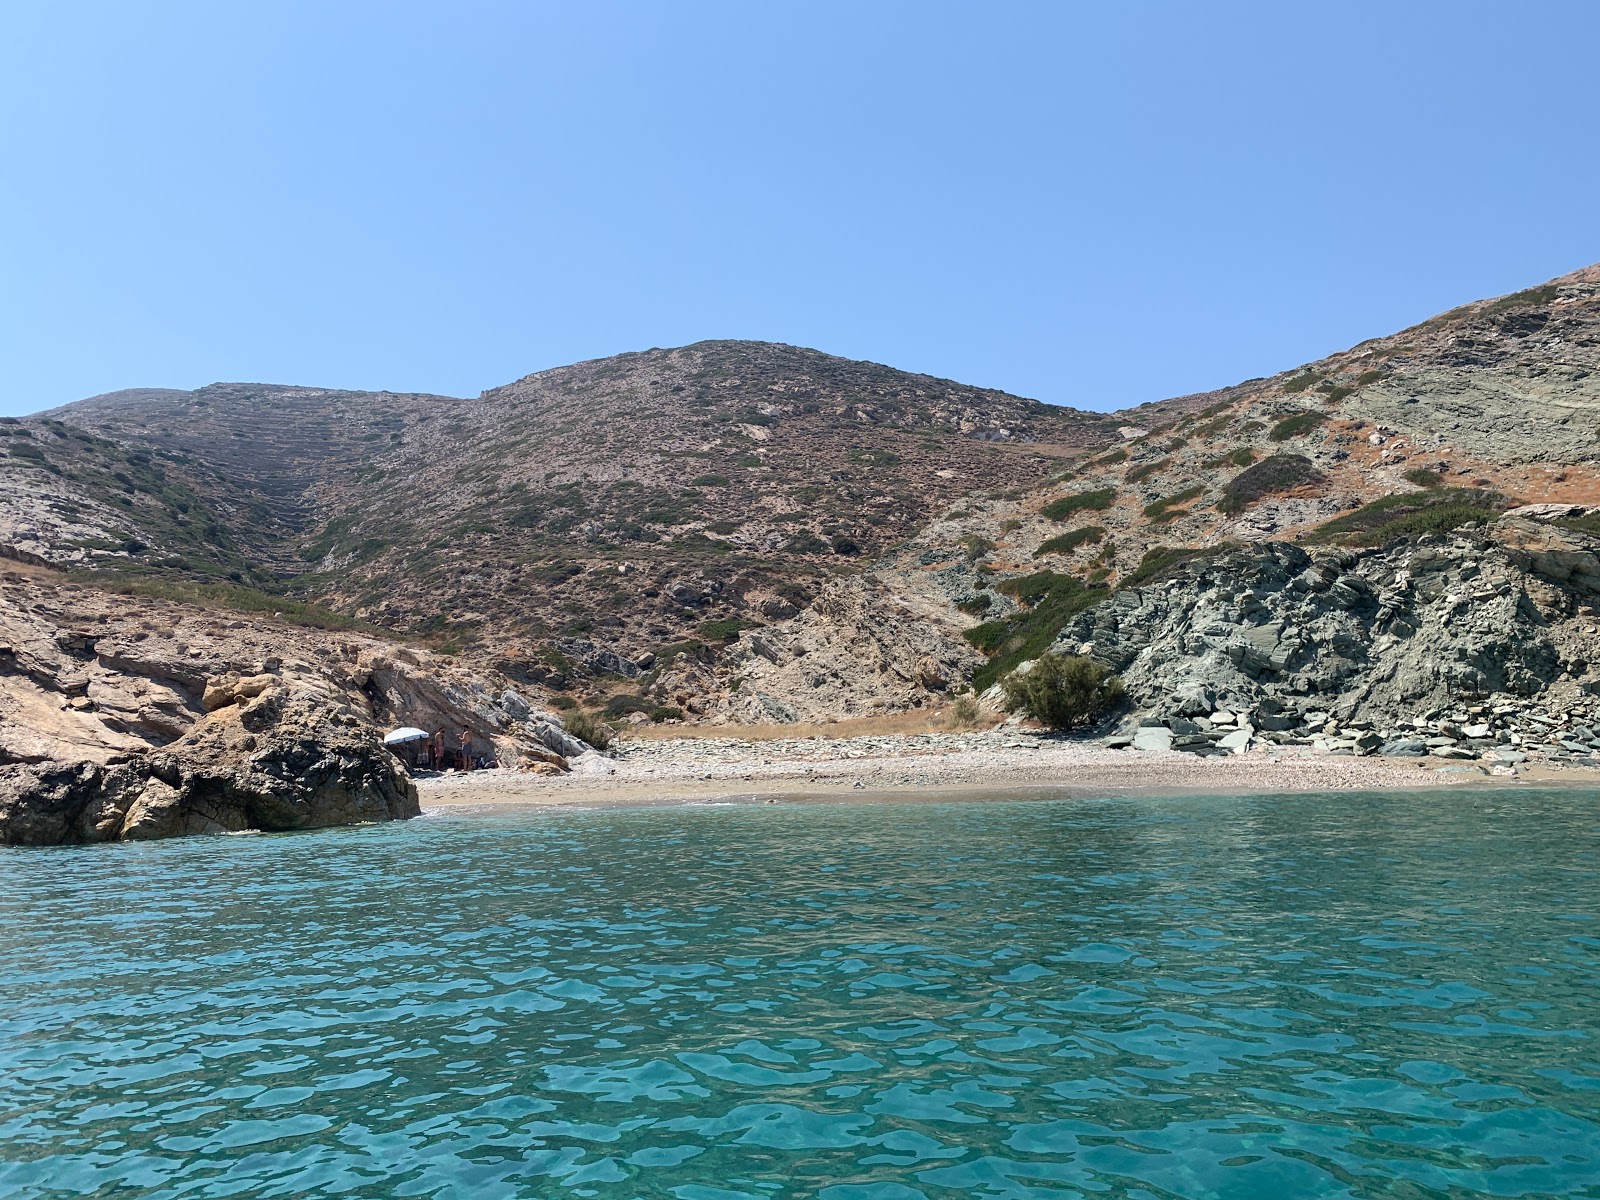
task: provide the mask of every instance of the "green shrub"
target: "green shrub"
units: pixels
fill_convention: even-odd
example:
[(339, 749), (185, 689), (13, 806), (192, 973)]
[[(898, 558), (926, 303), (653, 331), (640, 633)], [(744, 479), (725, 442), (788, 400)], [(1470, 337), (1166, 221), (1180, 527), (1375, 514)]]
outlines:
[(1382, 369), (1370, 369), (1360, 373), (1356, 378), (1355, 383), (1355, 387), (1360, 388), (1365, 387), (1377, 381), (1382, 377), (1383, 373)]
[(1444, 480), (1438, 471), (1427, 468), (1418, 467), (1409, 469), (1404, 472), (1404, 478), (1415, 485), (1426, 488), (1438, 487)]
[(263, 592), (239, 584), (218, 582), (198, 583), (172, 579), (135, 579), (111, 572), (84, 572), (72, 575), (72, 581), (114, 594), (142, 596), (193, 605), (197, 607), (260, 615), (270, 615), (291, 624), (326, 630), (359, 632), (392, 639), (401, 637), (395, 631), (372, 625), (357, 618), (335, 612), (317, 604)]
[(1207, 460), (1203, 464), (1204, 469), (1216, 469), (1224, 466), (1249, 467), (1255, 460), (1255, 451), (1251, 448), (1244, 445), (1233, 450)]
[(1070, 575), (1051, 572), (1042, 573), (1007, 581), (999, 586), (1017, 597), (1024, 607), (1016, 613), (983, 623), (965, 632), (964, 636), (974, 646), (992, 658), (974, 674), (974, 689), (981, 692), (997, 681), (1020, 662), (1037, 657), (1047, 651), (1061, 630), (1074, 615), (1092, 606), (1108, 594), (1103, 587), (1089, 587)]
[(1473, 489), (1432, 489), (1425, 491), (1387, 496), (1323, 525), (1309, 535), (1310, 540), (1362, 546), (1380, 546), (1399, 539), (1427, 534), (1445, 534), (1467, 524), (1491, 521), (1512, 504), (1507, 498), (1492, 491)]
[(1170, 459), (1164, 458), (1156, 461), (1129, 469), (1124, 477), (1128, 483), (1137, 483), (1166, 468), (1170, 463)]
[(959, 544), (963, 547), (965, 560), (970, 563), (977, 561), (997, 548), (996, 542), (977, 534), (969, 534), (960, 539)]
[(1600, 535), (1600, 512), (1591, 512), (1583, 515), (1561, 518), (1554, 522), (1559, 526), (1577, 532), (1593, 536)]
[(1104, 527), (1096, 525), (1089, 525), (1068, 532), (1046, 541), (1033, 554), (1035, 558), (1049, 554), (1070, 554), (1083, 545), (1101, 542), (1105, 535)]
[(1093, 723), (1122, 702), (1125, 696), (1124, 684), (1107, 667), (1089, 658), (1052, 653), (1038, 658), (1026, 673), (1010, 672), (1001, 682), (1008, 708), (1034, 718), (1052, 729), (1066, 730)]
[(1041, 510), (1042, 515), (1051, 520), (1064, 521), (1080, 511), (1102, 511), (1110, 508), (1115, 498), (1115, 488), (1101, 488), (1060, 497), (1045, 505)]
[(826, 541), (810, 530), (802, 530), (793, 537), (784, 548), (785, 552), (797, 554), (811, 554), (828, 553), (832, 551), (832, 546)]
[(729, 486), (730, 480), (727, 476), (716, 474), (706, 474), (691, 480), (691, 487), (724, 487)]
[(1166, 497), (1157, 500), (1145, 506), (1143, 510), (1145, 517), (1161, 520), (1167, 509), (1183, 505), (1203, 494), (1205, 486), (1197, 484)]
[(1303, 434), (1323, 423), (1326, 419), (1326, 413), (1307, 411), (1282, 419), (1274, 425), (1268, 435), (1271, 441), (1283, 441)]
[(981, 717), (981, 712), (977, 699), (969, 694), (958, 698), (953, 704), (946, 717), (946, 725), (952, 729), (963, 730), (973, 729), (978, 723)]
[(1322, 477), (1310, 460), (1302, 455), (1278, 454), (1248, 468), (1228, 482), (1215, 507), (1226, 515), (1236, 515), (1258, 499), (1266, 495), (1291, 491), (1303, 485), (1320, 481)]
[(956, 608), (967, 615), (976, 616), (980, 615), (992, 607), (994, 600), (993, 596), (987, 593), (978, 593), (957, 603)]
[(612, 736), (610, 729), (587, 712), (580, 709), (571, 713), (563, 718), (564, 727), (567, 733), (597, 750), (603, 751), (609, 748)]
[(1552, 284), (1546, 284), (1502, 297), (1487, 304), (1483, 310), (1485, 315), (1496, 315), (1513, 309), (1547, 304), (1556, 298), (1559, 293), (1558, 287)]
[(699, 635), (710, 642), (730, 643), (736, 639), (741, 631), (752, 626), (749, 622), (737, 617), (731, 617), (705, 621), (698, 628)]
[(1119, 586), (1123, 588), (1135, 588), (1164, 577), (1182, 564), (1195, 559), (1213, 556), (1238, 548), (1238, 543), (1226, 542), (1209, 547), (1152, 547), (1146, 551), (1137, 567), (1127, 576), (1121, 580)]
[(1303, 374), (1287, 380), (1283, 385), (1283, 390), (1287, 393), (1293, 394), (1302, 392), (1309, 388), (1318, 381), (1319, 377), (1313, 373), (1308, 371)]
[(889, 466), (898, 465), (901, 461), (900, 457), (896, 454), (887, 450), (879, 449), (859, 449), (851, 451), (848, 455), (848, 460), (856, 464), (874, 466)]
[(995, 590), (1003, 594), (1010, 595), (1023, 604), (1033, 605), (1049, 593), (1058, 582), (1071, 577), (1048, 571), (1043, 571), (1031, 575), (1007, 579), (996, 585)]

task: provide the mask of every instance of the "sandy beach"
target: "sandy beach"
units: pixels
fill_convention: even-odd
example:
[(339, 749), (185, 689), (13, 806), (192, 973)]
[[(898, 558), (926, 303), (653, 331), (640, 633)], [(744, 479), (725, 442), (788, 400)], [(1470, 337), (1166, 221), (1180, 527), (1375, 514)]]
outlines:
[(1123, 794), (1175, 794), (1218, 791), (1242, 793), (1369, 791), (1471, 785), (1564, 784), (1600, 787), (1600, 769), (1531, 762), (1513, 774), (1491, 774), (1492, 766), (1437, 759), (1385, 759), (1265, 747), (1246, 754), (1205, 758), (1186, 753), (1113, 750), (1096, 743), (999, 730), (989, 732), (753, 741), (704, 738), (623, 741), (597, 769), (557, 777), (505, 769), (426, 776), (417, 781), (424, 809), (676, 804), (713, 801), (763, 802), (840, 799), (927, 800)]

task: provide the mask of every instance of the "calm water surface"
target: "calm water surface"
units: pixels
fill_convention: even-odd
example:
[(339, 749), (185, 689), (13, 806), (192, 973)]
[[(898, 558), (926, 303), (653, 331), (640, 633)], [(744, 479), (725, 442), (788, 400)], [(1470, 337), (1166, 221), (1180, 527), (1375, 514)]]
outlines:
[(975, 1197), (1600, 1197), (1600, 795), (1498, 792), (1489, 794), (912, 805), (717, 807), (426, 819), (399, 826), (93, 848), (0, 852), (0, 1196), (818, 1198), (833, 1200)]

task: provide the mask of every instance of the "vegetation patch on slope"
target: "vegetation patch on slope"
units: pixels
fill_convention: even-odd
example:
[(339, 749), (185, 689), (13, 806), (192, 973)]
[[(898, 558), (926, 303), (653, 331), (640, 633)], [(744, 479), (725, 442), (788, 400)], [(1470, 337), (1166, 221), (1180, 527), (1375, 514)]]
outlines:
[(1108, 487), (1062, 496), (1044, 506), (1041, 510), (1043, 516), (1056, 521), (1065, 521), (1080, 511), (1102, 511), (1109, 509), (1115, 498), (1115, 489)]
[(1447, 533), (1467, 524), (1491, 521), (1512, 504), (1507, 498), (1493, 491), (1474, 489), (1431, 489), (1427, 491), (1386, 496), (1321, 526), (1310, 535), (1310, 540), (1358, 546), (1381, 546), (1397, 539), (1425, 534)]
[(1271, 441), (1284, 441), (1304, 434), (1315, 428), (1327, 419), (1323, 412), (1307, 411), (1281, 419), (1273, 426), (1268, 435)]
[(1070, 554), (1083, 545), (1101, 542), (1105, 535), (1105, 529), (1097, 525), (1090, 525), (1073, 530), (1050, 539), (1040, 545), (1034, 553), (1034, 558), (1050, 554)]
[(1206, 547), (1152, 547), (1145, 552), (1139, 564), (1131, 573), (1120, 580), (1119, 589), (1136, 588), (1167, 577), (1184, 564), (1193, 560), (1220, 555), (1241, 548), (1241, 543), (1229, 541)]
[(1277, 454), (1249, 467), (1227, 483), (1216, 505), (1217, 509), (1227, 515), (1236, 515), (1258, 499), (1270, 494), (1282, 494), (1321, 480), (1321, 475), (1308, 457), (1294, 454)]
[(1016, 613), (978, 625), (964, 634), (968, 641), (991, 659), (974, 674), (974, 688), (981, 693), (1022, 662), (1039, 657), (1047, 651), (1070, 619), (1107, 596), (1105, 587), (1086, 585), (1072, 575), (1046, 571), (1001, 582), (995, 589), (1015, 597), (1023, 607)]
[(396, 640), (401, 636), (394, 631), (333, 611), (315, 603), (293, 599), (227, 583), (196, 583), (178, 579), (131, 578), (117, 572), (78, 572), (70, 577), (75, 582), (114, 594), (139, 596), (252, 615), (268, 615), (292, 624), (327, 630), (357, 632)]

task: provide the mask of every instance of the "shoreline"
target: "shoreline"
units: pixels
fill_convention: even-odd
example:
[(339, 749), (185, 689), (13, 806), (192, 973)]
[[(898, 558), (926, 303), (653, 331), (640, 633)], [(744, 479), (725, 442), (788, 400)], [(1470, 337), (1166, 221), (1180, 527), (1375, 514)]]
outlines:
[(1111, 750), (1098, 743), (1007, 732), (746, 742), (736, 739), (657, 739), (623, 742), (614, 757), (586, 764), (590, 769), (561, 777), (501, 769), (420, 777), (417, 782), (423, 811), (448, 812), (780, 802), (924, 802), (1091, 797), (1109, 795), (1149, 796), (1427, 790), (1445, 787), (1600, 786), (1600, 767), (1558, 767), (1535, 760), (1508, 774), (1490, 775), (1490, 767), (1437, 758), (1394, 759), (1258, 748), (1246, 754), (1204, 758), (1176, 751)]

